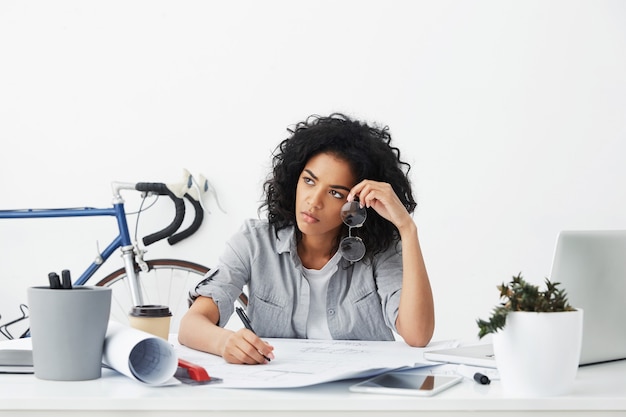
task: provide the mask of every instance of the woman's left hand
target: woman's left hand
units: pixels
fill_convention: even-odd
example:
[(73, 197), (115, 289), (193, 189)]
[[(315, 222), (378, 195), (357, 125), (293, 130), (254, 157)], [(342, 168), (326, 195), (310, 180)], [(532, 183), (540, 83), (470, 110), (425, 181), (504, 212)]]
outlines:
[(394, 224), (399, 230), (404, 225), (413, 220), (393, 189), (390, 184), (386, 183), (369, 180), (363, 180), (352, 188), (347, 198), (348, 201), (353, 201), (357, 195), (361, 205), (373, 209), (380, 215)]

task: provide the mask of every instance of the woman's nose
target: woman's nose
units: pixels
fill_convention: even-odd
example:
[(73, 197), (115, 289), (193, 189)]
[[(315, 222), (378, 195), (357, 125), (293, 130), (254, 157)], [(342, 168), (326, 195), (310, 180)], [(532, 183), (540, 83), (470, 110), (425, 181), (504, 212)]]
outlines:
[(309, 196), (308, 201), (309, 206), (317, 209), (322, 208), (322, 199), (323, 191), (319, 190), (319, 191), (315, 190), (314, 189)]

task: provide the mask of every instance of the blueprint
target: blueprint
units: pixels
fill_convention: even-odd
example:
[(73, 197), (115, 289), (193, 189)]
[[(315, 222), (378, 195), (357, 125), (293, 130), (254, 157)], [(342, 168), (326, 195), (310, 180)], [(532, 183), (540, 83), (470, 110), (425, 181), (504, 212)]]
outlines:
[(224, 382), (210, 386), (217, 388), (289, 388), (306, 386), (343, 379), (369, 377), (389, 370), (429, 366), (433, 364), (423, 359), (424, 349), (411, 347), (403, 342), (291, 339), (266, 338), (266, 341), (273, 346), (275, 358), (269, 363), (256, 365), (227, 364), (221, 357), (194, 350), (173, 342), (176, 351), (179, 357), (204, 367), (211, 377), (221, 378)]

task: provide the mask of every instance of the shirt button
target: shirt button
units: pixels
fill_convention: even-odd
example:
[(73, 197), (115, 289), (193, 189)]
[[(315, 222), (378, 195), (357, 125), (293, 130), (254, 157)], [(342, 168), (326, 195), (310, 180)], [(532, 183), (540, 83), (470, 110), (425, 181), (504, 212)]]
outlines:
[(333, 309), (329, 309), (328, 312), (329, 315), (333, 315), (335, 314), (335, 310)]

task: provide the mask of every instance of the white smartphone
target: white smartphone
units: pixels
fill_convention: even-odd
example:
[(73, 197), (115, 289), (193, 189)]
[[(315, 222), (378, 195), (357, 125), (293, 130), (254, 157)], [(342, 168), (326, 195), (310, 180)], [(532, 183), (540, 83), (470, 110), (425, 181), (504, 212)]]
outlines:
[(425, 375), (413, 373), (397, 371), (392, 371), (371, 378), (351, 386), (350, 391), (354, 392), (405, 395), (422, 396), (432, 396), (460, 382), (463, 378), (462, 376), (450, 375)]

